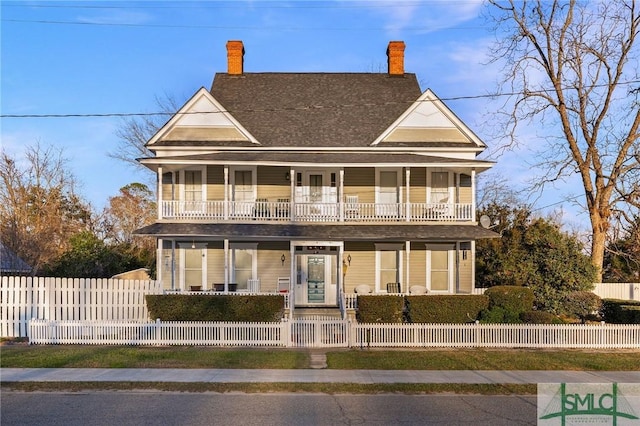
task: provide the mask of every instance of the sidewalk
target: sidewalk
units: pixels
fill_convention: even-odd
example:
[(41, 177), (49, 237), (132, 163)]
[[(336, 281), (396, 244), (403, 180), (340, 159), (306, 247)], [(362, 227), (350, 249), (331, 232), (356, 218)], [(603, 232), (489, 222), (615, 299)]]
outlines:
[(493, 371), (475, 370), (463, 371), (441, 370), (341, 370), (319, 369), (135, 369), (48, 368), (1, 368), (0, 373), (0, 381), (5, 382), (168, 382), (195, 383), (356, 383), (360, 384), (393, 383), (453, 383), (476, 384), (525, 384), (548, 383), (640, 383), (640, 371)]

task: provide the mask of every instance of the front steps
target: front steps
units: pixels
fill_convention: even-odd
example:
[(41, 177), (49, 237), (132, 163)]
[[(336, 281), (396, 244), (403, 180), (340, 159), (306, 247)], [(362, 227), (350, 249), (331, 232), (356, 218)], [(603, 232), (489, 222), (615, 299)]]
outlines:
[(338, 307), (299, 307), (294, 309), (293, 314), (293, 319), (334, 319), (338, 320), (342, 319), (342, 315)]

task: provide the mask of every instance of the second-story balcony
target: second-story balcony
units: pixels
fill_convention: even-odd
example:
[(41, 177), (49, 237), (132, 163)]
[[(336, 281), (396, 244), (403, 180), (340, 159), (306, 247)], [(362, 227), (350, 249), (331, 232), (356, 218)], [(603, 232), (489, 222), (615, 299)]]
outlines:
[(208, 220), (237, 222), (260, 221), (299, 222), (336, 222), (359, 223), (401, 222), (447, 222), (474, 221), (474, 215), (472, 203), (362, 203), (349, 200), (337, 203), (315, 202), (292, 202), (286, 199), (269, 200), (264, 198), (253, 201), (225, 201), (221, 200), (203, 201), (161, 201), (161, 218), (167, 220)]

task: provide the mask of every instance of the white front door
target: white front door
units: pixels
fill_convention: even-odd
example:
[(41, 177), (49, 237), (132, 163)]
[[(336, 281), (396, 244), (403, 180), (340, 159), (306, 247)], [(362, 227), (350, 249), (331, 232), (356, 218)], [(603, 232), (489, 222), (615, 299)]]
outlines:
[(319, 253), (320, 254), (297, 254), (295, 257), (296, 267), (295, 306), (331, 305), (333, 306), (337, 304), (337, 273), (335, 269), (337, 264), (337, 256)]

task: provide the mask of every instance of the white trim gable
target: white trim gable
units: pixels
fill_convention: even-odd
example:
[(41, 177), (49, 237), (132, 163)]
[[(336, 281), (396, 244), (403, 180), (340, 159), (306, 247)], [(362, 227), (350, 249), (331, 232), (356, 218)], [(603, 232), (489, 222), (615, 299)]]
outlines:
[(258, 140), (242, 126), (207, 90), (202, 86), (180, 109), (146, 144), (150, 146), (163, 139), (179, 140), (183, 138), (187, 140), (209, 140), (213, 141), (222, 140), (226, 141), (249, 142), (259, 145)]
[(487, 146), (428, 88), (401, 116), (370, 145), (374, 146), (383, 142), (393, 144), (399, 133), (407, 135), (412, 132), (421, 139), (412, 141), (422, 143), (447, 141), (452, 142), (463, 142), (483, 148)]

